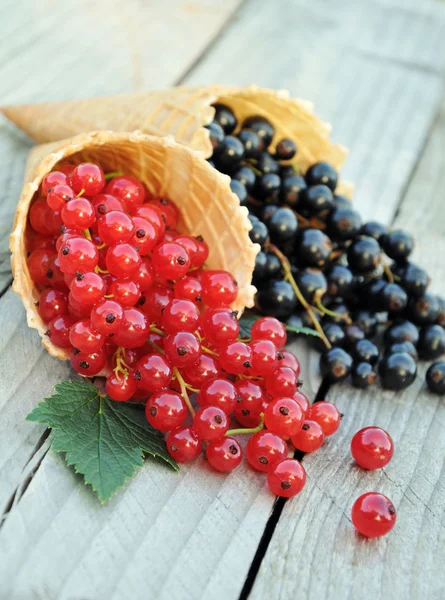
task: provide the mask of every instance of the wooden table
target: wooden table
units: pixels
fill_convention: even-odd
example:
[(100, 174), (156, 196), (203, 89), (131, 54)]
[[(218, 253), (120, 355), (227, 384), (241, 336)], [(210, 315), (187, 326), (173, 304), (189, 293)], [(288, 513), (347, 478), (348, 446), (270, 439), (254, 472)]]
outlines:
[[(330, 389), (327, 395), (345, 414), (340, 432), (326, 443), (324, 450), (303, 458), (309, 480), (303, 492), (290, 502), (277, 501), (265, 488), (263, 477), (243, 467), (226, 477), (210, 472), (203, 461), (182, 468), (179, 476), (152, 462), (140, 471), (125, 491), (101, 508), (82, 481), (51, 448), (44, 427), (24, 421), (29, 410), (69, 373), (67, 365), (50, 358), (42, 348), (35, 331), (27, 329), (23, 307), (11, 289), (8, 238), (30, 142), (3, 119), (0, 124), (0, 354), (0, 509), (3, 514), (0, 533), (0, 600), (179, 600), (252, 598), (257, 599), (445, 599), (445, 402), (425, 391), (423, 364), (416, 383), (404, 393), (383, 392), (379, 387), (367, 394), (344, 384)], [(445, 106), (443, 99), (445, 56), (445, 3), (435, 0), (157, 0), (118, 0), (4, 1), (0, 26), (0, 103), (7, 103), (93, 96), (97, 94), (147, 90), (182, 83), (258, 84), (289, 89), (293, 94), (313, 100), (320, 116), (334, 123), (334, 138), (352, 149), (343, 175), (357, 184), (356, 205), (364, 215), (413, 232), (418, 240), (414, 258), (433, 275), (433, 290), (445, 295)], [(361, 492), (374, 489), (389, 495), (398, 508), (398, 523), (392, 534), (378, 541), (366, 541), (355, 534), (350, 521), (351, 503)], [(365, 474), (353, 466), (347, 447), (355, 430), (372, 423), (389, 429), (397, 447), (393, 461), (383, 470)], [(306, 390), (314, 396), (320, 386), (317, 355), (303, 343), (296, 347), (302, 361)]]

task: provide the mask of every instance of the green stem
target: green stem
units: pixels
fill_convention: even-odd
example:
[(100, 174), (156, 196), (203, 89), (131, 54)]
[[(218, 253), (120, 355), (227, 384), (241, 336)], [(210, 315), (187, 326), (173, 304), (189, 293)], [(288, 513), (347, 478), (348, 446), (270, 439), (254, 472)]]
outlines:
[(114, 171), (116, 172), (112, 172), (105, 174), (105, 180), (107, 180), (107, 181), (115, 177), (122, 176), (124, 175), (123, 171)]
[(174, 367), (173, 370), (174, 375), (180, 386), (181, 390), (181, 395), (185, 402), (193, 419), (195, 416), (195, 412), (188, 395), (186, 386), (185, 382), (180, 373), (177, 367)]
[(241, 428), (228, 430), (225, 435), (227, 436), (231, 436), (241, 434), (251, 434), (256, 433), (262, 430), (264, 426), (264, 416), (262, 413), (261, 418), (261, 420), (258, 426), (254, 428)]
[(349, 316), (348, 315), (344, 315), (328, 309), (323, 305), (320, 298), (319, 297), (315, 297), (315, 303), (320, 312), (331, 317), (336, 319), (345, 321), (347, 324), (351, 324), (352, 322)]

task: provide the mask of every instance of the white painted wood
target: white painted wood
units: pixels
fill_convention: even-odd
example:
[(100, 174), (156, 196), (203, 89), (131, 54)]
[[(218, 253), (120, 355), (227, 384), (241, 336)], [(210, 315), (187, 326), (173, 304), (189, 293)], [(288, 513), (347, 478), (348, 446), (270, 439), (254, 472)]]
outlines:
[[(355, 390), (348, 384), (332, 387), (328, 397), (345, 415), (340, 429), (319, 452), (306, 456), (303, 462), (308, 472), (308, 484), (300, 496), (287, 503), (261, 567), (252, 595), (253, 599), (280, 598), (383, 598), (442, 598), (445, 587), (445, 575), (442, 565), (445, 558), (445, 439), (442, 432), (445, 419), (445, 404), (443, 399), (428, 392), (423, 380), (427, 365), (423, 362), (415, 384), (402, 393), (383, 391), (379, 388), (366, 392)], [(432, 291), (445, 295), (444, 237), (443, 200), (439, 191), (444, 187), (443, 150), (445, 143), (445, 109), (444, 105), (394, 224), (413, 233), (418, 241), (413, 260), (427, 269), (433, 278)], [(392, 499), (397, 509), (398, 519), (395, 529), (384, 539), (369, 542), (355, 534), (350, 519), (350, 511), (355, 498), (367, 491), (380, 491)], [(354, 465), (349, 452), (350, 440), (357, 430), (370, 425), (382, 426), (391, 434), (395, 443), (395, 454), (390, 464), (382, 470), (367, 473)]]

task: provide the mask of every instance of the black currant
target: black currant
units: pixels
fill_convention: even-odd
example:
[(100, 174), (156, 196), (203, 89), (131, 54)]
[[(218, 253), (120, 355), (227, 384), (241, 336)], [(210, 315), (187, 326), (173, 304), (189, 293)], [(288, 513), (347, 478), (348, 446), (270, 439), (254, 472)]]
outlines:
[(349, 265), (354, 272), (361, 273), (366, 273), (372, 271), (379, 264), (380, 258), (380, 247), (377, 241), (373, 238), (365, 236), (359, 236), (348, 248), (347, 256)]
[(288, 340), (296, 339), (299, 334), (291, 329), (300, 329), (304, 327), (302, 319), (300, 313), (293, 313), (285, 322), (287, 330)]
[(379, 222), (373, 221), (369, 221), (362, 226), (360, 233), (363, 235), (373, 238), (380, 243), (383, 236), (387, 234), (387, 228)]
[(264, 174), (271, 173), (278, 174), (279, 170), (279, 163), (275, 160), (273, 156), (267, 152), (263, 152), (259, 157), (256, 163), (256, 168)]
[(277, 174), (273, 173), (268, 173), (257, 177), (255, 189), (255, 197), (262, 200), (266, 200), (270, 202), (273, 202), (278, 200), (280, 190), (281, 186), (281, 179)]
[(321, 268), (324, 267), (329, 258), (332, 251), (332, 243), (329, 237), (319, 230), (310, 228), (302, 231), (297, 242), (297, 251), (299, 260), (303, 266), (312, 266)]
[(266, 149), (264, 142), (258, 135), (255, 131), (247, 129), (242, 129), (237, 136), (241, 142), (244, 148), (244, 155), (247, 159), (252, 158), (258, 158), (261, 153)]
[(218, 122), (214, 121), (207, 126), (209, 130), (209, 135), (212, 146), (214, 150), (218, 148), (224, 139), (225, 135), (224, 130)]
[(406, 293), (402, 287), (395, 283), (388, 283), (382, 290), (382, 302), (384, 310), (393, 313), (401, 312), (407, 305), (408, 301), (408, 297)]
[(275, 281), (269, 281), (263, 285), (256, 295), (255, 300), (257, 310), (262, 314), (273, 316), (279, 319), (286, 319), (294, 312), (297, 306), (297, 299), (291, 285), (286, 281), (280, 279)]
[(344, 345), (348, 350), (354, 348), (358, 341), (365, 339), (365, 334), (363, 330), (357, 325), (351, 324), (344, 327), (345, 338)]
[(425, 270), (412, 263), (408, 263), (400, 276), (402, 286), (410, 296), (414, 296), (418, 297), (424, 294), (431, 280)]
[(267, 224), (272, 242), (275, 243), (280, 244), (289, 240), (294, 240), (298, 230), (298, 222), (297, 218), (291, 209), (283, 207), (276, 210), (267, 222)]
[(244, 206), (247, 204), (248, 200), (248, 193), (246, 187), (239, 181), (235, 179), (232, 179), (230, 183), (230, 187), (233, 193), (234, 193), (238, 196), (240, 203), (240, 205)]
[(337, 172), (333, 166), (329, 163), (325, 162), (318, 162), (311, 166), (306, 173), (305, 177), (307, 182), (310, 187), (315, 185), (322, 184), (327, 186), (333, 191), (335, 190), (338, 180), (338, 176)]
[(329, 295), (335, 297), (348, 297), (352, 290), (354, 280), (353, 275), (349, 268), (345, 266), (336, 264), (332, 266), (327, 275), (328, 289)]
[(320, 370), (323, 377), (328, 379), (332, 383), (337, 383), (347, 378), (351, 371), (353, 363), (352, 357), (344, 350), (338, 347), (335, 347), (323, 353), (320, 358)]
[(252, 225), (252, 228), (249, 233), (249, 236), (252, 242), (260, 244), (261, 248), (263, 249), (265, 245), (269, 240), (269, 232), (267, 226), (255, 216), (249, 214), (249, 219)]
[(235, 129), (237, 125), (237, 120), (234, 113), (230, 107), (220, 103), (218, 103), (213, 105), (215, 109), (215, 114), (214, 119), (222, 128), (226, 134), (231, 134)]
[(406, 260), (414, 248), (414, 240), (410, 234), (402, 230), (395, 230), (390, 232), (385, 236), (383, 237), (381, 242), (383, 249), (388, 256), (398, 262), (402, 262)]
[[(330, 343), (332, 347), (340, 347), (343, 345), (345, 336), (344, 332), (342, 328), (339, 324), (327, 322), (323, 327), (323, 331), (326, 337)], [(324, 351), (326, 347), (322, 339), (317, 336), (314, 340), (314, 346), (319, 352)]]
[(333, 209), (334, 204), (332, 191), (325, 185), (322, 184), (309, 187), (301, 193), (301, 203), (310, 215), (316, 215), (324, 211)]
[(244, 148), (240, 141), (235, 137), (228, 135), (223, 140), (214, 156), (215, 162), (224, 169), (232, 168), (239, 164), (244, 156)]
[(376, 335), (378, 326), (378, 322), (376, 314), (373, 312), (364, 310), (360, 310), (355, 312), (353, 316), (353, 323), (358, 326), (362, 329), (366, 337), (372, 338)]
[(296, 175), (295, 169), (294, 169), (293, 165), (286, 165), (280, 164), (279, 170), (279, 174), (282, 179), (292, 176)]
[(242, 166), (232, 173), (232, 180), (236, 180), (243, 184), (246, 188), (248, 192), (252, 192), (254, 188), (256, 181), (256, 176), (252, 168), (246, 165), (242, 165)]
[(384, 279), (379, 278), (366, 283), (361, 287), (359, 294), (362, 305), (368, 307), (372, 311), (376, 312), (380, 312), (384, 310), (383, 304), (382, 293), (383, 288), (388, 284)]
[(281, 275), (281, 271), (282, 269), (280, 261), (274, 253), (271, 252), (266, 254), (266, 278), (269, 279), (279, 278)]
[(252, 130), (258, 134), (258, 135), (263, 141), (266, 148), (269, 146), (273, 138), (275, 132), (274, 128), (270, 122), (266, 118), (259, 116), (252, 116), (247, 118), (246, 118), (242, 124), (242, 129), (248, 129)]
[(326, 322), (340, 323), (344, 324), (347, 316), (349, 318), (349, 309), (347, 305), (342, 302), (341, 298), (337, 299), (335, 298), (328, 302), (324, 301), (324, 303), (329, 310), (333, 311), (336, 315), (327, 315), (324, 317)]
[(360, 389), (365, 389), (375, 384), (377, 378), (377, 374), (374, 370), (372, 365), (366, 362), (359, 362), (352, 367), (351, 376), (352, 385)]
[(261, 250), (257, 255), (255, 261), (255, 267), (253, 273), (253, 281), (255, 285), (262, 281), (268, 278), (267, 275), (267, 255)]
[(411, 342), (416, 347), (419, 340), (419, 333), (418, 328), (410, 321), (402, 320), (395, 323), (391, 326), (387, 328), (384, 334), (384, 338), (386, 345), (407, 341)]
[(437, 298), (427, 292), (421, 296), (411, 298), (409, 302), (409, 312), (412, 321), (418, 325), (431, 324), (435, 323), (439, 314), (439, 303)]
[(359, 213), (351, 208), (336, 208), (329, 216), (327, 223), (327, 231), (333, 240), (341, 241), (345, 241), (353, 239), (357, 236), (361, 229), (362, 221)]
[(425, 326), (421, 329), (419, 338), (418, 349), (420, 357), (424, 359), (437, 359), (445, 353), (445, 330), (438, 324)]
[(347, 209), (351, 208), (351, 200), (342, 195), (334, 195), (334, 204), (335, 208), (338, 208)]
[(295, 174), (290, 176), (282, 177), (280, 196), (281, 201), (286, 204), (287, 204), (293, 208), (297, 207), (299, 203), (302, 194), (307, 187), (307, 185), (303, 177)]
[(292, 159), (295, 155), (297, 151), (297, 147), (294, 141), (288, 138), (284, 138), (277, 143), (275, 150), (275, 155), (278, 160), (288, 160)]
[(308, 303), (312, 305), (316, 292), (319, 297), (326, 292), (327, 286), (327, 281), (323, 274), (320, 270), (312, 268), (308, 268), (300, 271), (295, 275), (296, 282), (303, 296)]
[(378, 347), (370, 340), (365, 338), (366, 339), (359, 340), (355, 343), (351, 351), (354, 361), (358, 363), (361, 362), (366, 362), (372, 365), (376, 364), (379, 358), (380, 354)]
[(385, 348), (385, 355), (403, 352), (409, 354), (414, 360), (418, 361), (418, 354), (416, 349), (413, 343), (409, 341), (404, 341), (400, 342), (394, 343)]
[(413, 383), (416, 377), (417, 372), (417, 368), (415, 360), (409, 354), (401, 352), (403, 353), (395, 353), (383, 358), (379, 364), (379, 370), (382, 386), (387, 389), (398, 391), (405, 389)]
[(440, 395), (445, 395), (445, 362), (436, 362), (431, 365), (428, 369), (426, 373), (426, 382), (429, 389), (433, 392)]

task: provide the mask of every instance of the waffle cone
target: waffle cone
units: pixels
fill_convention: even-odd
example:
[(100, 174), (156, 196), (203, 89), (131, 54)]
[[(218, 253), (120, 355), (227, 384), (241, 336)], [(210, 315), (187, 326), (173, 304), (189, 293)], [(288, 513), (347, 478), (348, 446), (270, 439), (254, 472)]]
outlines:
[(195, 235), (201, 235), (209, 242), (210, 253), (206, 264), (209, 269), (225, 269), (232, 273), (238, 283), (239, 293), (233, 308), (240, 311), (253, 305), (255, 289), (251, 284), (251, 278), (259, 246), (251, 242), (248, 233), (251, 227), (246, 208), (240, 207), (238, 198), (230, 190), (230, 178), (213, 169), (199, 154), (175, 142), (171, 136), (163, 137), (148, 136), (140, 132), (128, 133), (117, 133), (109, 131), (101, 131), (81, 135), (65, 140), (35, 147), (29, 154), (24, 186), (17, 208), (10, 243), (14, 279), (13, 288), (20, 296), (25, 307), (29, 326), (38, 330), (43, 344), (51, 355), (61, 359), (67, 359), (69, 352), (53, 345), (47, 334), (47, 327), (39, 316), (36, 304), (40, 295), (31, 279), (27, 266), (26, 231), (29, 208), (43, 178), (61, 162), (76, 164), (85, 161), (97, 161), (107, 173), (121, 170), (142, 180), (153, 194), (167, 197), (175, 202), (182, 214), (177, 229)]
[[(339, 170), (348, 154), (346, 148), (331, 142), (329, 138), (331, 130), (330, 125), (320, 120), (313, 112), (312, 104), (299, 99), (291, 99), (288, 92), (265, 89), (253, 86), (239, 88), (212, 85), (193, 88), (181, 87), (142, 94), (112, 96), (90, 99), (5, 107), (3, 113), (37, 142), (44, 143), (60, 140), (92, 130), (108, 130), (123, 132), (139, 130), (150, 135), (164, 136), (173, 135), (178, 142), (203, 153), (206, 158), (212, 154), (212, 148), (205, 125), (211, 122), (214, 112), (212, 106), (216, 101), (225, 103), (234, 110), (240, 122), (250, 115), (261, 115), (269, 119), (274, 125), (276, 133), (272, 146), (285, 136), (297, 142), (298, 151), (295, 157), (288, 163), (293, 164), (304, 172), (313, 163), (322, 160), (330, 162)], [(352, 197), (353, 187), (350, 182), (340, 182), (337, 192)]]

